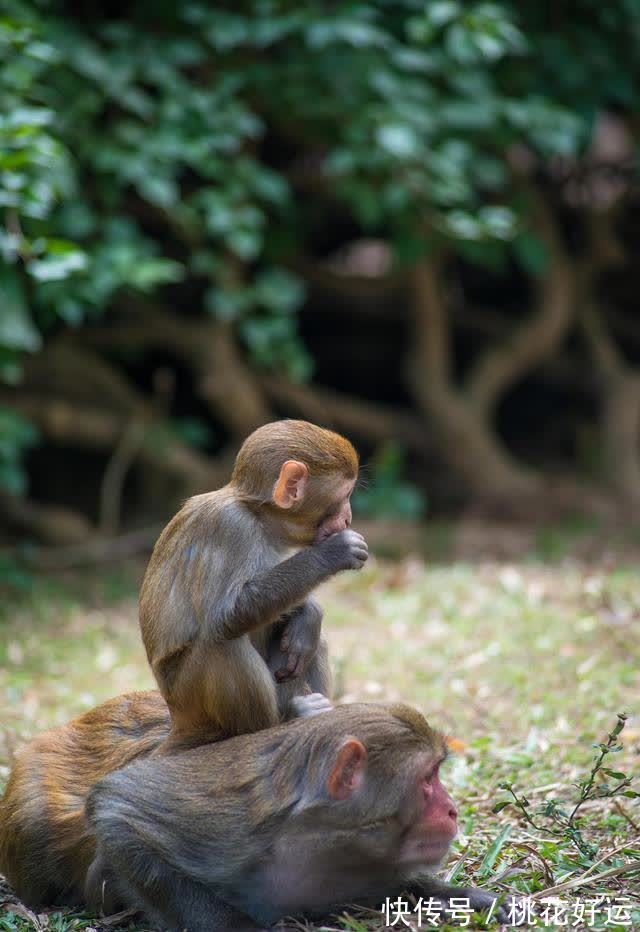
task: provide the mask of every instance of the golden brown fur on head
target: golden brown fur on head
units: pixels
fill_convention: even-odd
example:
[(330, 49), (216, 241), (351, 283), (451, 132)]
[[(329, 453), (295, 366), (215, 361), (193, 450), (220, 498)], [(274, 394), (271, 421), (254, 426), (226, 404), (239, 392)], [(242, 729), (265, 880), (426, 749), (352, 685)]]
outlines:
[(302, 420), (282, 420), (267, 424), (257, 429), (245, 441), (238, 452), (231, 482), (251, 495), (266, 499), (270, 497), (284, 461), (293, 460), (302, 462), (308, 467), (310, 478), (321, 477), (331, 474), (349, 479), (356, 479), (359, 465), (358, 455), (350, 442), (339, 434)]

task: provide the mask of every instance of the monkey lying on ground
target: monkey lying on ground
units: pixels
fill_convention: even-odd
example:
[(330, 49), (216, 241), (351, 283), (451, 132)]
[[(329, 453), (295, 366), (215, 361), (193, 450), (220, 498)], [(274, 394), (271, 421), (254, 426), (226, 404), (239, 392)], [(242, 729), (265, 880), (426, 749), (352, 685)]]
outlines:
[[(488, 909), (496, 898), (480, 889), (453, 887), (430, 875), (445, 855), (456, 830), (456, 807), (440, 782), (439, 768), (446, 755), (445, 741), (419, 713), (406, 706), (351, 705), (261, 731), (166, 756), (137, 761), (97, 782), (88, 795), (87, 818), (97, 842), (96, 856), (86, 882), (87, 901), (110, 911), (120, 903), (142, 908), (150, 920), (163, 928), (193, 932), (256, 932), (288, 915), (319, 916), (353, 903), (376, 907), (405, 891), (448, 904), (450, 897), (463, 897), (474, 910)], [(496, 916), (505, 921), (505, 910), (498, 909)]]
[(303, 421), (290, 420), (266, 424), (248, 437), (238, 453), (230, 483), (222, 489), (191, 498), (165, 528), (156, 545), (147, 569), (140, 594), (140, 625), (148, 660), (173, 718), (169, 747), (182, 748), (210, 740), (215, 730), (222, 737), (268, 728), (291, 715), (291, 698), (314, 691), (328, 696), (330, 683), (326, 644), (320, 636), (322, 611), (310, 595), (319, 583), (341, 570), (361, 568), (369, 555), (364, 537), (351, 530), (350, 496), (358, 474), (358, 455), (345, 437)]
[[(0, 807), (0, 870), (29, 907), (86, 904), (109, 912), (131, 904), (143, 908), (150, 918), (171, 928), (241, 932), (268, 924), (288, 913), (316, 915), (354, 901), (379, 907), (386, 897), (405, 891), (433, 898), (465, 897), (475, 909), (489, 908), (495, 896), (481, 890), (450, 887), (428, 874), (446, 852), (456, 829), (456, 809), (439, 780), (438, 769), (446, 753), (442, 736), (430, 729), (420, 714), (404, 706), (353, 705), (290, 722), (253, 735), (242, 736), (163, 757), (150, 755), (170, 731), (169, 712), (159, 692), (119, 696), (64, 726), (39, 736), (18, 756)], [(313, 715), (313, 700), (304, 698), (301, 713)], [(85, 819), (84, 804), (89, 794), (89, 821)]]
[[(129, 693), (111, 699), (64, 725), (40, 734), (18, 753), (0, 804), (0, 873), (5, 875), (20, 898), (30, 906), (83, 905), (87, 871), (95, 855), (95, 838), (86, 821), (84, 810), (88, 791), (100, 778), (134, 760), (147, 757), (157, 751), (169, 734), (171, 725), (169, 710), (159, 691)], [(294, 699), (297, 715), (303, 718), (327, 710), (322, 695), (312, 694)]]
[(166, 739), (170, 731), (170, 716), (165, 702), (158, 691), (124, 694), (104, 703), (64, 725), (40, 734), (18, 753), (0, 804), (0, 869), (20, 898), (31, 907), (83, 904), (86, 875), (95, 853), (95, 840), (86, 823), (84, 808), (88, 791), (99, 778), (140, 757), (147, 757)]

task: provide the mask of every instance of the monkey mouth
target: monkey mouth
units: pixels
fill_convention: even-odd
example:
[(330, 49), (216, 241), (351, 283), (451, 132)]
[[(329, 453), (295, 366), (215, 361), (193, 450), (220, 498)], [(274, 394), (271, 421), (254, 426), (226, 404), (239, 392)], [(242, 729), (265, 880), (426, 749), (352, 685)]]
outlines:
[(447, 854), (451, 844), (458, 832), (457, 819), (443, 819), (437, 827), (428, 817), (421, 826), (416, 838), (417, 848), (419, 852), (423, 854), (427, 862), (435, 864), (442, 860)]
[(424, 839), (419, 843), (419, 847), (427, 856), (432, 857), (439, 862), (448, 853), (452, 839), (444, 837), (439, 839), (428, 838)]
[(452, 838), (446, 836), (434, 837), (431, 832), (427, 835), (423, 834), (415, 835), (407, 840), (404, 846), (402, 861), (408, 865), (413, 864), (434, 867), (440, 864), (448, 854)]

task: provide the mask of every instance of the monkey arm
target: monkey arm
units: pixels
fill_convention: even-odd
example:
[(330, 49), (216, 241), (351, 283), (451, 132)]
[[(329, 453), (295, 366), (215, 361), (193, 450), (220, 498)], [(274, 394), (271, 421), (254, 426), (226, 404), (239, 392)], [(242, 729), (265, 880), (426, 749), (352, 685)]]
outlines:
[[(217, 626), (219, 632), (224, 639), (237, 638), (260, 627), (274, 623), (286, 613), (302, 606), (312, 590), (336, 571), (330, 560), (326, 559), (322, 547), (310, 547), (297, 553), (273, 567), (251, 578), (244, 583), (235, 597), (222, 613)], [(315, 614), (312, 607), (308, 616)]]
[[(405, 885), (405, 891), (419, 898), (435, 898), (447, 906), (452, 898), (457, 898), (467, 901), (474, 911), (489, 911), (498, 897), (488, 891), (473, 887), (458, 887), (431, 875), (425, 875), (414, 879)], [(505, 906), (501, 905), (494, 910), (493, 918), (502, 924), (508, 921), (508, 910)]]
[(85, 899), (92, 910), (113, 910), (113, 903), (120, 904), (113, 896), (123, 895), (127, 903), (133, 902), (161, 927), (192, 932), (267, 932), (258, 923), (217, 896), (204, 885), (172, 869), (155, 856), (155, 852), (145, 846), (145, 839), (135, 835), (136, 857), (131, 858), (130, 849), (110, 837), (107, 829), (88, 872), (85, 887)]

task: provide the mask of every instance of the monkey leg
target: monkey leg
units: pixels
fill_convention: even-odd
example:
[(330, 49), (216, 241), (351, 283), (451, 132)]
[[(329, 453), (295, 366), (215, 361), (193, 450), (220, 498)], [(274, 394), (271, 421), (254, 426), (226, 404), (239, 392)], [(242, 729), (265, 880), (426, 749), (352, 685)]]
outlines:
[(321, 636), (314, 659), (307, 670), (306, 679), (310, 692), (319, 692), (330, 698), (332, 691), (332, 679), (330, 667), (328, 645), (326, 639)]
[(276, 684), (267, 665), (246, 635), (232, 640), (212, 642), (204, 638), (193, 643), (176, 672), (165, 697), (171, 713), (172, 732), (166, 748), (174, 744), (183, 746), (209, 740), (214, 736), (225, 737), (262, 730), (278, 723), (280, 719), (276, 694)]
[(96, 854), (87, 872), (84, 890), (86, 904), (91, 910), (104, 915), (111, 915), (125, 907), (124, 902), (112, 871), (106, 867), (101, 854)]
[[(320, 693), (330, 698), (332, 684), (329, 664), (328, 647), (325, 638), (320, 638), (317, 651), (306, 672), (305, 676), (299, 679), (281, 681), (276, 684), (276, 690), (278, 705), (282, 719), (286, 720), (298, 716), (293, 701), (296, 697), (308, 695), (312, 693)], [(270, 658), (270, 667), (274, 662)]]
[(284, 624), (278, 624), (271, 637), (272, 647), (269, 665), (278, 682), (302, 678), (315, 658), (320, 642), (323, 613), (321, 606), (313, 598), (309, 598), (285, 617)]
[[(127, 906), (139, 909), (160, 928), (180, 932), (267, 932), (250, 917), (238, 911), (211, 892), (206, 886), (171, 868), (153, 851), (146, 846), (139, 835), (121, 826), (118, 832), (118, 838), (110, 837), (100, 847), (88, 875), (86, 891), (87, 902), (94, 908), (108, 908), (114, 903), (124, 902)], [(103, 891), (111, 882), (114, 877), (119, 893), (114, 894), (113, 887), (105, 900)], [(109, 862), (110, 868), (105, 872), (103, 864)]]

